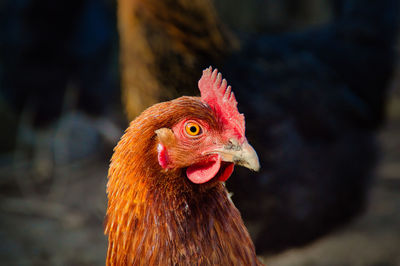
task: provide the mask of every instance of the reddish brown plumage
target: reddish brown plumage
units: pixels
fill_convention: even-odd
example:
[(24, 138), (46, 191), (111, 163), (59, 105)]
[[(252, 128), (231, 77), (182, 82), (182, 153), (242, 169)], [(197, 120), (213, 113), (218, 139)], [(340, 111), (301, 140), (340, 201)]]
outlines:
[[(215, 130), (222, 130), (214, 111), (198, 97), (182, 97), (175, 100), (154, 105), (142, 113), (130, 126), (115, 149), (109, 171), (109, 181), (107, 190), (109, 198), (105, 231), (109, 238), (109, 245), (106, 265), (259, 265), (252, 242), (241, 218), (240, 214), (231, 201), (223, 184), (215, 179), (203, 184), (193, 184), (185, 175), (184, 167), (190, 159), (179, 162), (180, 167), (164, 170), (157, 161), (157, 144), (159, 140), (155, 131), (161, 128), (171, 128), (182, 119), (189, 117), (205, 121)], [(188, 158), (187, 151), (181, 151)]]

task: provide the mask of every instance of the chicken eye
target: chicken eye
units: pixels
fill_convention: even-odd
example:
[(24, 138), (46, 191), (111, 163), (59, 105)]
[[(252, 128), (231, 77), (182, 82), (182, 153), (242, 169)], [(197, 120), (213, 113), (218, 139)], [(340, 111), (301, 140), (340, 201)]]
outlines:
[(190, 136), (196, 136), (200, 134), (201, 133), (201, 129), (199, 125), (198, 124), (193, 122), (190, 122), (185, 125), (185, 129), (186, 133)]

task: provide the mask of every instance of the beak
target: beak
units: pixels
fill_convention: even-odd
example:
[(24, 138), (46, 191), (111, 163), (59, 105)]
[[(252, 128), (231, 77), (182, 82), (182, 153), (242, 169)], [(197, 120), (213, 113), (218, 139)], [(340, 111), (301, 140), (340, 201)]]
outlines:
[(240, 145), (235, 139), (231, 139), (227, 145), (220, 149), (213, 150), (220, 155), (223, 161), (228, 162), (232, 162), (238, 165), (240, 165), (250, 169), (254, 171), (259, 171), (260, 167), (259, 160), (257, 154), (251, 145), (246, 141)]

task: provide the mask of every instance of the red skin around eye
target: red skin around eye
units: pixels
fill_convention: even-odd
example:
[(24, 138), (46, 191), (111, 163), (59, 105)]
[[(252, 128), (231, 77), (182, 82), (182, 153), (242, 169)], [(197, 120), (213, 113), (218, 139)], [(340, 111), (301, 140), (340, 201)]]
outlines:
[[(187, 119), (182, 121), (175, 125), (172, 129), (177, 139), (178, 145), (187, 146), (189, 151), (192, 149), (193, 154), (197, 156), (202, 156), (208, 152), (214, 150), (219, 146), (215, 143), (222, 143), (220, 139), (222, 136), (210, 130), (206, 123), (200, 121)], [(215, 177), (224, 182), (229, 178), (233, 171), (234, 167), (234, 163), (222, 162), (219, 154), (213, 154), (208, 156), (202, 161), (188, 166), (186, 170), (186, 175), (190, 181), (196, 184), (201, 184), (209, 181)], [(161, 167), (165, 169), (170, 167), (175, 163), (169, 159), (168, 148), (161, 143), (159, 143), (157, 147), (158, 155), (158, 161)], [(196, 136), (192, 136), (187, 133), (185, 127), (188, 123), (197, 123), (201, 128), (201, 133)]]

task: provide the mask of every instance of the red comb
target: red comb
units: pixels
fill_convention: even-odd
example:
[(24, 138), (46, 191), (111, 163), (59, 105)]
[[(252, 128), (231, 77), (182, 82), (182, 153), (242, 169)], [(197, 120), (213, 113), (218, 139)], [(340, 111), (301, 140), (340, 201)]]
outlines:
[(217, 68), (213, 71), (211, 66), (203, 71), (203, 74), (201, 78), (198, 83), (199, 88), (201, 93), (201, 99), (214, 109), (215, 111), (223, 121), (223, 122), (231, 127), (236, 133), (240, 139), (244, 138), (245, 134), (245, 123), (243, 114), (240, 114), (237, 108), (237, 102), (233, 92), (231, 92), (231, 86), (227, 86), (227, 82), (224, 78), (223, 80), (220, 72), (219, 74)]

